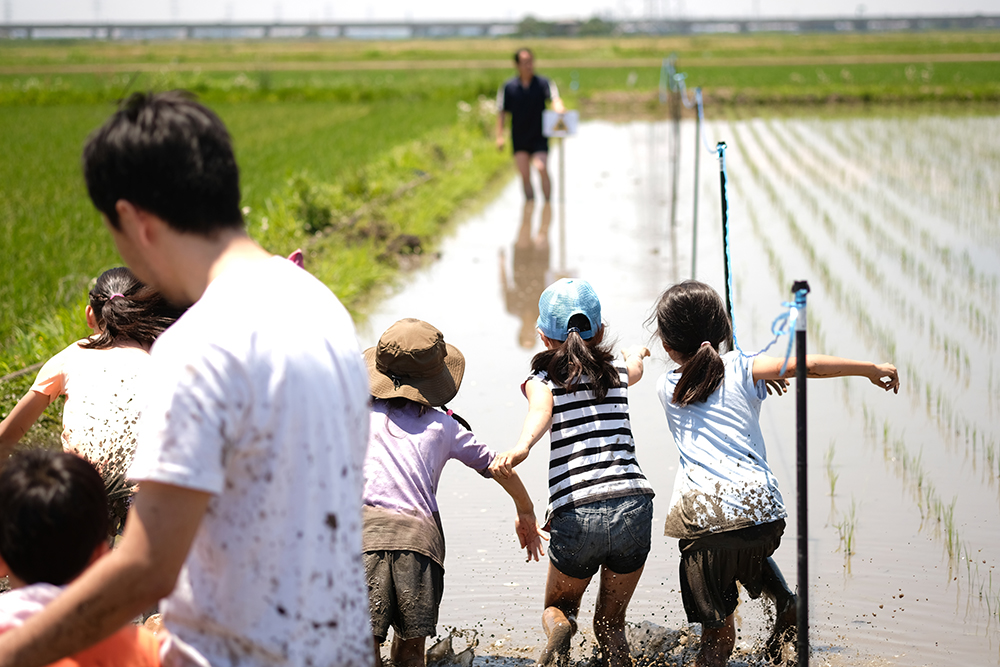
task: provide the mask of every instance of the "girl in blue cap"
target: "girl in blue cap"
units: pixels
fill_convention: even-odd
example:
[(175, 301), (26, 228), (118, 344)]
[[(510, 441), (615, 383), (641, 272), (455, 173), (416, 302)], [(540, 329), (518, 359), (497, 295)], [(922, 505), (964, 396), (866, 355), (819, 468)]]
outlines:
[(540, 297), (537, 329), (546, 350), (532, 358), (531, 374), (521, 387), (530, 405), (517, 446), (495, 458), (489, 469), (497, 477), (507, 478), (545, 432), (550, 432), (549, 496), (544, 529), (550, 531), (549, 566), (542, 621), (548, 640), (538, 664), (546, 667), (566, 664), (583, 593), (593, 576), (602, 571), (593, 628), (608, 667), (631, 665), (624, 629), (626, 609), (639, 579), (650, 548), (653, 491), (639, 467), (629, 423), (627, 388), (643, 377), (643, 358), (650, 354), (644, 345), (623, 350), (621, 359), (616, 358), (606, 340), (599, 299), (586, 280), (563, 279), (548, 287)]

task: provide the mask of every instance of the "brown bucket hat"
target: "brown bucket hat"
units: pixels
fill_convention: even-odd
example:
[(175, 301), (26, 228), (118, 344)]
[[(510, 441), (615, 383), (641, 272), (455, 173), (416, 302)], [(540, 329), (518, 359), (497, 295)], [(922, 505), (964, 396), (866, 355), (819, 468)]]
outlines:
[(364, 351), (364, 356), (368, 369), (372, 396), (382, 399), (402, 397), (436, 408), (444, 405), (457, 394), (464, 374), (465, 358), (455, 346), (445, 343), (442, 332), (420, 319), (406, 318), (391, 325), (382, 335), (377, 345)]

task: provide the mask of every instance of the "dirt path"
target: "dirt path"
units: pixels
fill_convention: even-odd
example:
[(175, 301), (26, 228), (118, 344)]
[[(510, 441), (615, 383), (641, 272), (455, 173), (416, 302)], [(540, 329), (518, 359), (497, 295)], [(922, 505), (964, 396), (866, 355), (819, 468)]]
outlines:
[[(79, 74), (109, 74), (121, 72), (266, 71), (361, 71), (449, 69), (510, 69), (510, 62), (506, 60), (457, 59), (453, 60), (404, 60), (248, 62), (120, 63), (58, 64), (7, 66), (0, 67), (0, 75)], [(701, 67), (833, 66), (883, 64), (1000, 62), (1000, 53), (943, 53), (939, 54), (887, 54), (828, 56), (720, 58), (685, 58), (681, 61), (686, 69)], [(596, 59), (552, 59), (545, 62), (547, 68), (566, 68), (587, 69), (612, 67), (625, 68), (659, 67), (662, 61), (658, 58), (633, 58), (616, 60)]]

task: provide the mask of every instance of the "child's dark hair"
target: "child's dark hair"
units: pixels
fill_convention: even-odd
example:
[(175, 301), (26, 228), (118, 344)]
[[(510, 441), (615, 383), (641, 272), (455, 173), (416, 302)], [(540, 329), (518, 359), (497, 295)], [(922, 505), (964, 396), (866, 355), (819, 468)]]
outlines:
[(598, 401), (603, 401), (609, 389), (620, 386), (619, 374), (612, 363), (614, 359), (610, 344), (603, 344), (603, 328), (587, 341), (579, 333), (589, 331), (591, 326), (586, 316), (578, 313), (569, 319), (569, 332), (565, 341), (554, 349), (548, 349), (535, 355), (532, 359), (531, 366), (533, 373), (544, 371), (553, 382), (570, 392), (576, 392), (581, 385), (582, 376), (586, 375), (590, 380), (589, 386)]
[(732, 336), (731, 322), (723, 301), (715, 290), (705, 283), (689, 280), (670, 287), (661, 296), (649, 321), (655, 320), (657, 335), (665, 345), (675, 351), (684, 360), (680, 378), (675, 387), (672, 402), (681, 406), (704, 401), (720, 386), (724, 377), (725, 366), (720, 354), (729, 347)]
[(104, 484), (99, 473), (88, 461), (72, 453), (39, 448), (19, 451), (10, 457), (0, 476), (0, 554), (14, 575), (28, 584), (41, 583), (64, 585), (80, 574), (87, 566), (95, 550), (108, 536), (108, 503)]
[(240, 199), (239, 174), (229, 133), (219, 117), (183, 90), (159, 93), (134, 93), (122, 103), (120, 109), (87, 139), (83, 153), (83, 170), (88, 192), (93, 203), (115, 229), (120, 228), (116, 202), (123, 200), (156, 215), (178, 231), (210, 236), (223, 229), (243, 227)]
[(89, 295), (89, 302), (101, 332), (79, 346), (92, 349), (106, 349), (114, 346), (116, 340), (127, 338), (135, 341), (148, 348), (163, 331), (167, 328), (183, 313), (183, 309), (179, 309), (171, 305), (156, 291), (142, 283), (126, 267), (117, 267), (101, 273)]
[[(391, 413), (394, 409), (402, 409), (410, 404), (415, 404), (419, 406), (418, 416), (422, 416), (429, 410), (436, 409), (422, 403), (403, 397), (395, 397), (387, 399), (380, 399), (376, 397), (372, 397), (373, 401), (380, 400), (384, 401), (387, 405), (386, 419), (388, 420)], [(472, 427), (466, 420), (443, 404), (440, 409), (453, 418), (468, 431), (472, 431)]]

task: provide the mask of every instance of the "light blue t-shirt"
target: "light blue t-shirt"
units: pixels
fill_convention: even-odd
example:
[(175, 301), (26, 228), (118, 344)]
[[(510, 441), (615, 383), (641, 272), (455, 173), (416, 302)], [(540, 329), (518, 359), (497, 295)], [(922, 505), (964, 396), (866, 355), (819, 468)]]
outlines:
[(761, 402), (767, 396), (764, 380), (754, 383), (752, 375), (752, 359), (734, 351), (724, 354), (725, 373), (723, 382), (707, 400), (681, 407), (671, 402), (675, 386), (681, 375), (678, 371), (667, 372), (657, 381), (657, 391), (680, 456), (680, 464), (676, 478), (665, 528), (665, 535), (685, 539), (691, 539), (713, 533), (735, 530), (778, 520), (787, 516), (776, 480), (767, 463), (765, 446), (759, 423)]

